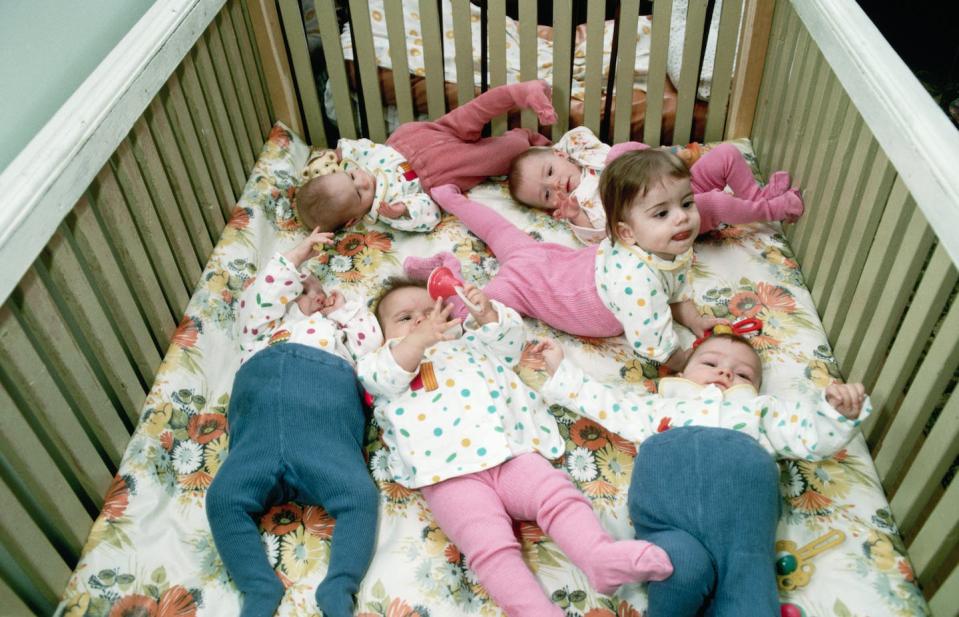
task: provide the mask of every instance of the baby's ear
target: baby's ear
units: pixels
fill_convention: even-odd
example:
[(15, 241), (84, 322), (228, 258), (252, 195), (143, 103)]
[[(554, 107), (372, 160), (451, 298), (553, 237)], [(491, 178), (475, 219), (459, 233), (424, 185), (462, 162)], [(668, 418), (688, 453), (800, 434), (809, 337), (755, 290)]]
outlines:
[(632, 245), (636, 242), (632, 227), (621, 221), (616, 224), (615, 229), (617, 237), (623, 244)]

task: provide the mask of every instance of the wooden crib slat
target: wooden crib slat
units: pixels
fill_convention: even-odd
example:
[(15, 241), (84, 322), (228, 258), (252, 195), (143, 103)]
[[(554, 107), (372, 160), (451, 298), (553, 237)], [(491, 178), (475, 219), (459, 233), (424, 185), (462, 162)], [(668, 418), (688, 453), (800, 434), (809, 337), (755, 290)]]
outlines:
[[(803, 150), (810, 148), (812, 136), (819, 123), (811, 121), (813, 110), (819, 111), (825, 98), (825, 89), (828, 75), (831, 73), (821, 53), (813, 46), (809, 53), (809, 64), (807, 74), (807, 79), (804, 84), (800, 86), (800, 96), (796, 96), (800, 109), (798, 113), (799, 119), (791, 133), (791, 142), (786, 153), (783, 169), (794, 171), (799, 167), (797, 161)], [(798, 142), (799, 146), (794, 145)]]
[[(112, 161), (113, 173), (123, 194), (125, 202), (133, 217), (142, 242), (148, 253), (155, 272), (174, 316), (182, 314), (189, 300), (190, 290), (187, 282), (190, 277), (178, 267), (186, 268), (185, 261), (181, 253), (172, 249), (148, 192), (134, 160), (129, 141), (125, 140), (118, 147)], [(198, 270), (195, 259), (190, 260), (193, 270)], [(180, 238), (180, 242), (188, 241), (184, 232)]]
[[(914, 248), (923, 246), (922, 234), (926, 226), (924, 219), (902, 183), (897, 181), (894, 185), (889, 201), (874, 235), (866, 257), (858, 281), (854, 277), (850, 282), (856, 287), (848, 305), (838, 302), (827, 308), (824, 324), (830, 339), (836, 341), (834, 347), (837, 357), (846, 369), (857, 351), (870, 316), (876, 311), (876, 303), (880, 301), (882, 283), (892, 268), (900, 247)], [(924, 257), (930, 245), (925, 244)], [(867, 247), (863, 246), (859, 249), (864, 252)]]
[[(784, 46), (787, 33), (783, 24), (788, 21), (791, 13), (787, 3), (777, 3), (773, 5), (762, 71), (756, 92), (755, 109), (753, 113), (751, 125), (742, 132), (752, 138), (757, 159), (764, 174), (768, 174), (768, 169), (759, 158), (762, 139), (765, 134), (765, 128), (768, 124), (771, 112), (771, 101), (776, 91), (771, 87), (779, 72), (779, 68), (784, 61)], [(737, 61), (737, 71), (741, 71), (742, 63), (750, 60), (740, 57)], [(753, 7), (747, 7), (747, 12), (751, 12)], [(749, 37), (750, 33), (745, 31), (744, 36)], [(731, 101), (734, 106), (737, 101)]]
[(705, 132), (705, 142), (717, 141), (723, 138), (727, 115), (727, 109), (732, 81), (733, 65), (737, 47), (740, 19), (743, 6), (743, 0), (727, 0), (722, 7), (710, 92), (710, 97)]
[(679, 82), (676, 86), (677, 92), (677, 101), (673, 139), (673, 144), (686, 144), (691, 137), (694, 104), (696, 99), (699, 80), (699, 70), (702, 51), (702, 41), (705, 34), (705, 23), (707, 4), (707, 0), (691, 0), (688, 4), (687, 11), (681, 70)]
[(471, 32), (472, 28), (470, 5), (469, 0), (452, 0), (455, 63), (457, 83), (457, 97), (458, 107), (474, 99), (474, 67)]
[(554, 0), (553, 5), (553, 58), (552, 101), (558, 119), (551, 128), (554, 141), (567, 132), (569, 128), (569, 117), (572, 59), (572, 0)]
[(70, 406), (112, 464), (111, 472), (116, 469), (131, 434), (118, 421), (119, 412), (114, 406), (84, 355), (69, 326), (51, 294), (41, 280), (41, 274), (45, 269), (42, 263), (49, 257), (41, 255), (34, 267), (23, 276), (18, 287), (22, 300), (14, 302), (22, 325), (51, 374), (56, 375), (56, 382)]
[(220, 220), (225, 221), (236, 201), (224, 161), (216, 153), (215, 143), (211, 143), (209, 124), (199, 123), (199, 111), (196, 123), (190, 111), (194, 101), (188, 101), (178, 73), (173, 72), (165, 85), (166, 96), (160, 95), (181, 150), (188, 159), (188, 163), (192, 162), (200, 171), (195, 175), (191, 172), (195, 187), (197, 177), (209, 178), (212, 182), (220, 212)]
[(329, 83), (332, 91), (337, 127), (341, 136), (348, 139), (355, 139), (360, 135), (355, 120), (350, 94), (351, 90), (345, 68), (343, 50), (341, 45), (334, 0), (317, 0), (315, 6), (317, 13), (317, 20), (320, 31), (323, 51), (329, 76)]
[(207, 113), (220, 154), (226, 163), (230, 178), (234, 196), (241, 195), (247, 176), (247, 169), (240, 157), (239, 151), (224, 102), (224, 98), (217, 83), (211, 61), (202, 36), (182, 64), (183, 76), (189, 100), (191, 87), (196, 88), (193, 104), (193, 112)]
[[(872, 399), (876, 410), (872, 419), (864, 425), (863, 433), (873, 447), (889, 421), (887, 413), (879, 414), (888, 406), (894, 405), (912, 374), (920, 356), (924, 350), (924, 345), (918, 345), (917, 341), (927, 341), (944, 309), (947, 301), (959, 279), (959, 273), (941, 243), (935, 250), (887, 356), (868, 360), (868, 367), (861, 372), (870, 385)], [(880, 374), (874, 381), (870, 378), (877, 363), (884, 360)]]
[(22, 412), (0, 383), (0, 407), (5, 411), (0, 416), (0, 454), (22, 487), (21, 498), (24, 498), (23, 490), (33, 503), (28, 507), (54, 545), (68, 552), (68, 557), (75, 562), (79, 556), (93, 521), (93, 517), (73, 492), (72, 488), (25, 419)]
[(939, 332), (946, 334), (935, 337), (894, 417), (875, 457), (876, 469), (887, 491), (895, 488), (907, 469), (903, 463), (910, 454), (922, 435), (923, 430), (940, 396), (959, 364), (959, 341), (948, 333), (959, 332), (959, 303), (954, 303), (940, 326)]
[(820, 177), (823, 164), (822, 157), (830, 156), (828, 153), (835, 144), (835, 137), (839, 131), (835, 125), (845, 112), (845, 106), (849, 100), (839, 94), (844, 92), (831, 70), (826, 69), (822, 73), (827, 77), (823, 96), (812, 112), (812, 117), (817, 118), (809, 146), (804, 148), (794, 169), (789, 169), (794, 185), (802, 187), (809, 195), (814, 192), (809, 188), (815, 186), (814, 169), (819, 170), (816, 177)]
[[(229, 126), (244, 169), (248, 173), (253, 167), (258, 149), (248, 138), (236, 88), (234, 87), (225, 53), (216, 31), (217, 27), (215, 20), (197, 42), (197, 46), (201, 58), (207, 56), (205, 62), (209, 62), (222, 101), (227, 113), (225, 119)], [(306, 104), (306, 98), (310, 88), (301, 82), (299, 92), (307, 111), (311, 109)], [(298, 44), (305, 44), (305, 33), (301, 38), (289, 36), (288, 43), (292, 48)], [(302, 25), (302, 18), (298, 21)]]
[(1, 577), (0, 580), (0, 606), (4, 606), (10, 615), (30, 615), (42, 612), (52, 612), (56, 607), (52, 605), (42, 607), (38, 605), (32, 607), (27, 605)]
[[(845, 177), (851, 155), (857, 147), (864, 148), (869, 140), (861, 136), (863, 124), (861, 118), (853, 105), (849, 105), (839, 129), (839, 135), (835, 150), (824, 158), (825, 175), (821, 181), (816, 183), (811, 199), (804, 197), (809, 209), (799, 221), (795, 227), (794, 233), (791, 239), (792, 245), (803, 263), (803, 270), (813, 265), (811, 260), (806, 259), (806, 246), (810, 238), (818, 239), (828, 232), (825, 222), (829, 220), (830, 207), (839, 193), (839, 183)], [(768, 172), (771, 168), (764, 166)]]
[(585, 69), (585, 78), (584, 125), (598, 136), (600, 132), (601, 101), (603, 80), (602, 62), (603, 58), (603, 42), (605, 11), (605, 2), (593, 2), (588, 4), (587, 13), (587, 39)]
[(935, 425), (925, 441), (890, 503), (895, 520), (901, 529), (908, 534), (914, 527), (918, 519), (933, 497), (935, 492), (940, 489), (942, 479), (959, 453), (959, 394), (952, 394), (945, 405)]
[[(90, 276), (91, 284), (98, 294), (107, 312), (107, 320), (116, 330), (121, 343), (130, 355), (140, 377), (140, 383), (144, 390), (154, 381), (156, 369), (167, 346), (161, 347), (151, 336), (151, 327), (148, 320), (141, 312), (134, 294), (136, 288), (127, 285), (125, 277), (86, 197), (83, 197), (65, 220), (61, 230), (72, 242), (83, 259), (85, 272)], [(98, 326), (91, 324), (89, 331), (106, 334), (102, 324)], [(138, 398), (135, 390), (131, 396)]]
[(654, 2), (653, 7), (652, 30), (651, 36), (649, 70), (647, 84), (647, 101), (642, 141), (651, 146), (659, 146), (662, 142), (662, 118), (666, 78), (666, 68), (670, 31), (670, 25), (672, 6), (672, 2)]
[(398, 113), (398, 119), (402, 123), (414, 121), (414, 112), (407, 53), (406, 34), (402, 0), (384, 0), (385, 18), (389, 43), (389, 50), (393, 73), (394, 91)]
[(917, 534), (914, 541), (908, 546), (908, 551), (919, 580), (928, 580), (929, 575), (938, 569), (954, 554), (959, 542), (959, 518), (956, 514), (959, 510), (959, 483), (952, 482)]
[(216, 34), (218, 38), (218, 45), (225, 57), (225, 64), (229, 71), (238, 99), (248, 142), (255, 159), (259, 152), (264, 140), (260, 132), (256, 110), (256, 106), (248, 79), (243, 70), (243, 63), (230, 15), (228, 6), (224, 6), (216, 18)]
[(70, 475), (70, 484), (79, 492), (78, 496), (97, 510), (102, 507), (103, 497), (110, 482), (113, 472), (95, 448), (55, 382), (50, 371), (36, 352), (22, 325), (9, 306), (0, 307), (0, 366), (4, 380), (3, 384), (34, 429), (50, 455), (56, 460), (59, 468)]
[(802, 30), (797, 37), (796, 47), (793, 53), (793, 62), (786, 82), (783, 103), (778, 112), (778, 116), (773, 124), (771, 136), (772, 148), (769, 154), (770, 162), (777, 170), (785, 168), (785, 152), (793, 148), (792, 135), (798, 124), (796, 120), (801, 100), (804, 104), (808, 96), (808, 75), (812, 62), (810, 48), (815, 46), (811, 44), (811, 39), (806, 31)]
[(753, 126), (753, 134), (756, 145), (756, 154), (764, 175), (768, 176), (770, 171), (776, 169), (775, 162), (771, 160), (770, 154), (775, 143), (773, 136), (775, 124), (779, 118), (785, 103), (785, 90), (794, 60), (799, 26), (798, 18), (788, 2), (777, 3), (775, 19), (779, 20), (779, 14), (783, 14), (780, 30), (774, 30), (778, 35), (774, 42), (775, 59), (771, 64), (767, 63), (768, 69), (764, 74), (761, 91), (770, 94), (761, 102), (757, 121)]
[(775, 3), (744, 0), (741, 35), (736, 53), (735, 68), (728, 105), (728, 116), (725, 134), (725, 139), (734, 139), (749, 136), (755, 120), (764, 70), (772, 55), (770, 47), (770, 39), (773, 27)]
[(255, 41), (244, 0), (232, 0), (228, 3), (229, 13), (225, 14), (227, 21), (231, 24), (237, 41), (246, 81), (250, 88), (254, 103), (260, 131), (261, 140), (265, 141), (272, 127), (272, 116), (271, 104), (266, 95), (266, 88), (255, 49)]
[(421, 23), (420, 32), (423, 42), (424, 62), (427, 96), (428, 115), (431, 120), (435, 120), (444, 114), (446, 110), (445, 99), (445, 87), (444, 64), (442, 41), (442, 24), (439, 13), (438, 4), (435, 0), (420, 0), (419, 9)]
[[(143, 114), (150, 129), (159, 159), (159, 163), (163, 168), (173, 194), (173, 203), (178, 204), (183, 221), (189, 230), (189, 235), (200, 263), (204, 264), (212, 252), (214, 244), (222, 230), (222, 214), (219, 210), (212, 184), (206, 175), (197, 173), (199, 169), (192, 169), (196, 182), (191, 179), (189, 158), (180, 152), (173, 131), (159, 97), (157, 97)], [(218, 216), (221, 225), (214, 228)]]
[(836, 201), (837, 214), (829, 227), (806, 252), (812, 271), (806, 283), (817, 302), (822, 315), (830, 315), (830, 322), (835, 312), (833, 305), (846, 306), (855, 289), (857, 276), (861, 273), (871, 240), (878, 225), (895, 178), (895, 170), (873, 139), (866, 146), (862, 146), (853, 153), (850, 165), (862, 171), (856, 174), (847, 174), (846, 183)]
[(959, 565), (956, 565), (928, 602), (928, 606), (931, 614), (937, 617), (954, 617), (958, 614), (957, 607), (959, 607)]
[[(637, 31), (639, 8), (639, 0), (623, 0), (620, 5), (619, 26), (619, 34), (616, 58), (611, 58), (611, 66), (616, 66), (615, 79), (615, 110), (613, 120), (613, 138), (612, 143), (620, 143), (630, 139), (632, 102), (635, 77), (635, 52), (637, 40)], [(613, 96), (613, 92), (606, 95)]]
[[(5, 551), (13, 558), (14, 566), (20, 568), (29, 578), (31, 586), (29, 591), (36, 594), (31, 600), (42, 608), (44, 614), (53, 614), (59, 599), (59, 595), (65, 586), (70, 575), (71, 568), (56, 551), (17, 499), (5, 481), (0, 481), (0, 500), (4, 505), (4, 515), (0, 519), (0, 533)], [(5, 571), (7, 567), (4, 563), (2, 566)]]
[(167, 303), (149, 260), (147, 253), (136, 232), (136, 227), (125, 204), (115, 177), (107, 165), (98, 175), (91, 187), (91, 204), (99, 218), (121, 269), (124, 273), (124, 277), (149, 325), (159, 350), (166, 350), (170, 342), (170, 336), (176, 325), (174, 315)]
[(385, 142), (387, 133), (379, 84), (378, 71), (373, 43), (373, 38), (369, 3), (362, 0), (350, 0), (349, 4), (355, 45), (354, 53), (359, 72), (369, 137), (372, 141), (379, 143)]
[(291, 65), (297, 84), (301, 107), (306, 122), (307, 134), (303, 136), (308, 142), (319, 147), (327, 147), (327, 141), (323, 121), (321, 105), (318, 95), (299, 2), (295, 0), (279, 0), (280, 15), (286, 35)]
[[(507, 74), (506, 51), (506, 36), (505, 23), (506, 17), (505, 0), (488, 0), (488, 44), (487, 48), (490, 74), (489, 79), (490, 88), (506, 84)], [(496, 136), (503, 134), (507, 128), (507, 121), (506, 114), (493, 119), (491, 123), (491, 135)]]
[[(537, 2), (519, 2), (518, 7), (520, 46), (520, 81), (527, 81), (537, 79), (537, 64), (538, 48), (537, 25)], [(529, 109), (522, 109), (521, 114), (521, 126), (534, 131), (538, 131), (538, 119), (536, 113)]]
[(188, 292), (198, 279), (208, 256), (197, 252), (192, 241), (193, 235), (206, 236), (205, 228), (196, 229), (192, 226), (199, 222), (195, 219), (188, 222), (179, 208), (157, 147), (151, 134), (145, 118), (141, 117), (134, 126), (129, 138), (133, 156), (138, 164), (141, 176), (152, 200), (168, 242), (173, 251)]
[(116, 401), (115, 405), (124, 413), (130, 428), (136, 425), (139, 410), (145, 397), (145, 391), (137, 375), (132, 359), (128, 357), (103, 305), (103, 299), (89, 282), (85, 268), (69, 238), (70, 232), (66, 225), (62, 225), (46, 248), (49, 253), (47, 273), (58, 301), (68, 313), (74, 337), (101, 377), (101, 381), (110, 387), (110, 397)]

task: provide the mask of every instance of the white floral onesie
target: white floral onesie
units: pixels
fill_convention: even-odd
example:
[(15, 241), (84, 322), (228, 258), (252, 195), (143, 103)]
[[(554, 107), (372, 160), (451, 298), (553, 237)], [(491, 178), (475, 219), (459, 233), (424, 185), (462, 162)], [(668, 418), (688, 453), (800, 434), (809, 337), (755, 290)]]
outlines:
[[(420, 180), (404, 157), (392, 147), (382, 144), (377, 144), (367, 139), (352, 140), (340, 139), (337, 144), (341, 154), (343, 169), (348, 172), (355, 168), (359, 168), (372, 174), (376, 182), (373, 204), (370, 212), (366, 216), (370, 222), (380, 221), (398, 230), (417, 232), (430, 232), (440, 221), (440, 209), (423, 190)], [(394, 219), (378, 216), (379, 207), (383, 203), (389, 204), (398, 202), (404, 204), (408, 210), (404, 216)]]
[(571, 193), (593, 226), (587, 227), (570, 224), (573, 233), (583, 244), (597, 244), (606, 237), (606, 218), (599, 192), (599, 179), (605, 165), (610, 146), (601, 141), (586, 127), (581, 126), (568, 131), (553, 147), (554, 151), (563, 152), (581, 168), (580, 184)]
[(525, 329), (521, 318), (515, 310), (493, 301), (499, 320), (479, 327), (472, 316), (466, 320), (464, 335), (459, 339), (437, 343), (426, 351), (418, 372), (422, 377), (428, 362), (435, 379), (419, 378), (398, 365), (391, 350), (397, 339), (358, 361), (358, 374), (362, 385), (375, 399), (375, 418), (383, 430), (383, 439), (389, 449), (389, 469), (395, 481), (410, 488), (435, 484), (443, 480), (491, 468), (518, 455), (535, 451), (550, 459), (560, 456), (565, 448), (556, 423), (538, 394), (523, 383), (511, 367), (518, 362), (525, 339)]
[(714, 385), (703, 386), (682, 378), (664, 378), (660, 380), (659, 395), (603, 384), (589, 377), (569, 359), (564, 359), (556, 372), (541, 388), (544, 398), (594, 420), (609, 430), (638, 443), (657, 433), (676, 427), (699, 426), (722, 428), (739, 431), (757, 440), (762, 447), (777, 458), (797, 458), (814, 461), (830, 457), (844, 448), (873, 409), (867, 396), (860, 416), (854, 420), (846, 418), (826, 402), (824, 391), (815, 399), (789, 401), (770, 395), (759, 395), (750, 384), (736, 385), (724, 391)]
[(679, 338), (674, 327), (670, 305), (691, 298), (688, 282), (688, 273), (693, 260), (693, 248), (669, 261), (647, 252), (635, 245), (627, 246), (604, 239), (597, 250), (595, 265), (595, 276), (597, 292), (604, 305), (613, 313), (623, 326), (625, 335), (634, 354), (663, 364), (680, 345)]
[(350, 301), (326, 317), (318, 313), (304, 316), (294, 300), (303, 292), (302, 282), (308, 275), (299, 271), (281, 254), (277, 253), (240, 297), (237, 323), (241, 350), (241, 364), (267, 346), (284, 342), (291, 342), (316, 347), (339, 356), (354, 366), (357, 359), (382, 345), (383, 338), (377, 321), (361, 302)]

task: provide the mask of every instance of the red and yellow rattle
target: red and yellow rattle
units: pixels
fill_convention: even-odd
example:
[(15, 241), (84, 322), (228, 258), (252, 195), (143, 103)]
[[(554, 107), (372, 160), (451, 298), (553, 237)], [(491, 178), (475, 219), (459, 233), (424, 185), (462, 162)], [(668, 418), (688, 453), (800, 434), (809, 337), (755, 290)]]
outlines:
[(710, 330), (705, 332), (703, 336), (695, 340), (692, 346), (694, 349), (713, 334), (733, 334), (741, 336), (745, 336), (752, 333), (761, 332), (763, 323), (759, 318), (748, 318), (732, 324), (719, 324), (715, 326)]

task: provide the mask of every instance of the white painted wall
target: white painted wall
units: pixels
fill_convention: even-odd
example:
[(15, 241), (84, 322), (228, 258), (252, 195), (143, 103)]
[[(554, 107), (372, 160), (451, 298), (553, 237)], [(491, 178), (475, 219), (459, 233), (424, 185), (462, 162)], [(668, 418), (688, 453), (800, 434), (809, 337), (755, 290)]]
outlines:
[(0, 0), (0, 172), (8, 165), (146, 11), (155, 0)]

